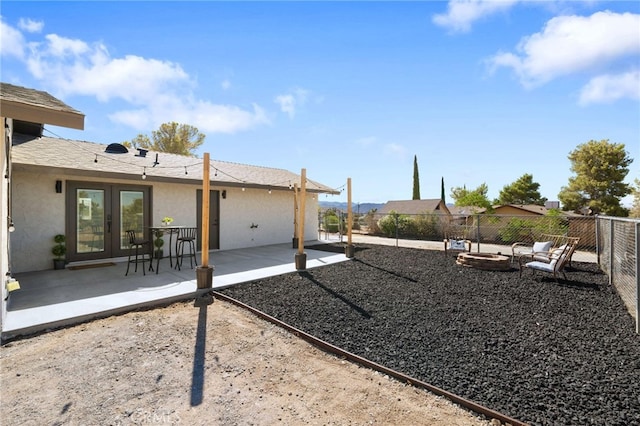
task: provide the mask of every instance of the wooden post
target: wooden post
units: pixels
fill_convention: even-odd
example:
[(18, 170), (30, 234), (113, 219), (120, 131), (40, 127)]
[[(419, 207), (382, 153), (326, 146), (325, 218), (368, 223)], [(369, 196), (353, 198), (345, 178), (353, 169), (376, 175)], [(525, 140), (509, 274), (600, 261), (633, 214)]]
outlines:
[(306, 169), (301, 169), (301, 181), (300, 204), (298, 222), (298, 251), (295, 256), (295, 264), (297, 270), (306, 270), (306, 254), (304, 251), (304, 231), (305, 215), (306, 193)]
[(348, 238), (347, 241), (347, 245), (345, 249), (345, 254), (348, 258), (352, 258), (354, 255), (354, 248), (352, 242), (352, 232), (353, 222), (352, 203), (351, 182), (351, 178), (348, 178), (347, 181), (347, 234)]
[(298, 233), (298, 186), (296, 182), (293, 187), (294, 193), (293, 201), (294, 217), (294, 229), (292, 243), (294, 249), (298, 247), (298, 237), (297, 239)]
[(208, 245), (209, 247), (209, 223), (210, 201), (210, 158), (209, 153), (204, 153), (203, 172), (203, 188), (201, 220), (202, 226), (201, 243), (202, 259), (201, 263), (204, 267), (208, 266), (209, 256)]
[(209, 261), (209, 223), (210, 201), (210, 158), (209, 153), (204, 153), (203, 167), (202, 198), (201, 225), (202, 223), (201, 246), (201, 265), (196, 268), (197, 284), (197, 289), (212, 289), (213, 267), (208, 265)]

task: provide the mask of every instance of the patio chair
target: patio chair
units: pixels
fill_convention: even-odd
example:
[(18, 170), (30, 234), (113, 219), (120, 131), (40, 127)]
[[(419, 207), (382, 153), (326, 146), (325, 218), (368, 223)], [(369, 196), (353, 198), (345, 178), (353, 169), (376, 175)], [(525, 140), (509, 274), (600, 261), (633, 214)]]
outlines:
[(444, 252), (446, 256), (449, 251), (460, 252), (471, 252), (472, 241), (466, 238), (466, 233), (462, 230), (457, 231), (452, 229), (448, 232), (443, 241), (444, 243)]
[(547, 258), (540, 255), (537, 256), (537, 260), (526, 262), (527, 257), (523, 256), (519, 257), (520, 277), (522, 277), (522, 272), (524, 268), (529, 268), (535, 271), (540, 271), (552, 274), (557, 283), (559, 282), (558, 277), (560, 273), (566, 281), (567, 279), (564, 269), (574, 252), (580, 239), (579, 237), (566, 237), (567, 239), (566, 243), (557, 248), (552, 250)]
[(541, 234), (536, 241), (532, 243), (520, 242), (513, 243), (511, 247), (512, 253), (511, 259), (512, 263), (517, 259), (524, 257), (530, 260), (536, 260), (545, 261), (549, 258), (552, 251), (566, 243), (567, 237), (563, 235)]
[(151, 252), (151, 245), (150, 240), (142, 238), (137, 238), (135, 230), (125, 230), (129, 243), (129, 251), (126, 274), (127, 277), (131, 263), (135, 263), (135, 268), (134, 272), (137, 272), (138, 263), (142, 263), (143, 275), (146, 275), (145, 270), (145, 262), (149, 261), (150, 265), (149, 270), (153, 271)]
[[(191, 267), (193, 270), (194, 264), (197, 266), (196, 253), (196, 244), (197, 228), (193, 227), (188, 227), (184, 228), (180, 228), (177, 240), (176, 257), (176, 268), (180, 271), (184, 257), (189, 257)], [(186, 244), (189, 248), (189, 252), (185, 254), (184, 250)]]

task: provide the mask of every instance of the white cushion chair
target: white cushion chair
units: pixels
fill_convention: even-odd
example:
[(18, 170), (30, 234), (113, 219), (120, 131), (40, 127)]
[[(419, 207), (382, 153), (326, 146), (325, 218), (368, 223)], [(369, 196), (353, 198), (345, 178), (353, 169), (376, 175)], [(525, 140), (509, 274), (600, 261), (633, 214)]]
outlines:
[(550, 253), (554, 247), (554, 241), (535, 241), (532, 246), (524, 243), (516, 243), (512, 244), (512, 262), (514, 262), (516, 258), (520, 258), (524, 257), (530, 260), (538, 260), (543, 261), (549, 258)]
[(528, 268), (535, 270), (549, 273), (553, 275), (554, 279), (558, 282), (558, 274), (561, 274), (566, 281), (566, 275), (564, 269), (566, 265), (570, 260), (576, 248), (579, 241), (579, 237), (567, 237), (567, 243), (562, 245), (559, 247), (551, 250), (548, 257), (543, 256), (540, 254), (534, 256), (534, 260), (524, 263), (525, 256), (521, 256), (519, 261), (520, 269), (520, 278), (524, 268)]

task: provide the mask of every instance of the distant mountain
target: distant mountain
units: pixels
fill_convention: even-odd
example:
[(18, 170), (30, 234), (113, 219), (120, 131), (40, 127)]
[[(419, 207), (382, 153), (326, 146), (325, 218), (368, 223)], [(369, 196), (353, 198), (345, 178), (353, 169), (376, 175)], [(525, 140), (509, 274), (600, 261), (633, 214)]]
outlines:
[[(352, 209), (353, 213), (367, 214), (371, 209), (381, 209), (379, 208), (385, 204), (383, 203), (358, 203), (352, 202)], [(345, 212), (347, 211), (348, 203), (344, 202), (318, 201), (320, 209), (325, 209), (334, 208)]]

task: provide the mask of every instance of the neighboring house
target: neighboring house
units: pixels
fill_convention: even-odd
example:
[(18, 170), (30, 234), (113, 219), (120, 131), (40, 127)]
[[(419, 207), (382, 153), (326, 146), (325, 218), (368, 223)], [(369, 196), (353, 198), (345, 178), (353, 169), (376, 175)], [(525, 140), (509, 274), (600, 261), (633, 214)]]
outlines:
[[(128, 244), (123, 234), (127, 228), (149, 233), (148, 226), (158, 226), (164, 216), (174, 217), (174, 225), (195, 226), (201, 229), (203, 160), (193, 157), (125, 148), (118, 144), (105, 145), (89, 142), (46, 137), (41, 134), (42, 125), (30, 121), (30, 128), (41, 131), (14, 132), (11, 159), (13, 172), (12, 181), (11, 214), (15, 229), (11, 236), (11, 269), (13, 273), (49, 269), (53, 266), (51, 251), (54, 235), (61, 233), (67, 236), (67, 261), (82, 261), (122, 257), (128, 253)], [(294, 235), (294, 185), (301, 186), (300, 175), (286, 170), (211, 160), (210, 169), (209, 249), (231, 249), (290, 242)], [(308, 179), (306, 185), (305, 240), (316, 240), (318, 193), (339, 194), (336, 190)]]
[(420, 200), (397, 200), (389, 201), (382, 206), (380, 208), (376, 213), (379, 215), (386, 215), (393, 211), (402, 214), (410, 215), (431, 214), (435, 214), (446, 215), (448, 219), (452, 215), (445, 203), (440, 199), (422, 199)]
[(422, 199), (418, 200), (393, 200), (386, 203), (375, 213), (378, 218), (383, 217), (393, 212), (403, 215), (408, 215), (415, 219), (426, 218), (435, 227), (431, 228), (431, 232), (442, 232), (450, 227), (452, 217), (448, 208), (443, 200), (439, 199)]
[[(0, 166), (2, 170), (2, 184), (0, 192), (0, 203), (1, 217), (7, 219), (0, 227), (0, 274), (3, 280), (1, 287), (2, 296), (1, 309), (1, 322), (4, 323), (6, 313), (7, 287), (7, 282), (12, 279), (12, 275), (15, 271), (12, 267), (12, 247), (15, 213), (11, 206), (15, 189), (13, 181), (11, 158), (14, 133), (41, 133), (45, 124), (82, 130), (84, 126), (84, 115), (45, 92), (35, 90), (4, 83), (0, 83), (0, 118), (3, 124), (2, 151)], [(48, 241), (46, 245), (50, 249), (50, 245)], [(47, 257), (51, 257), (47, 252)]]

